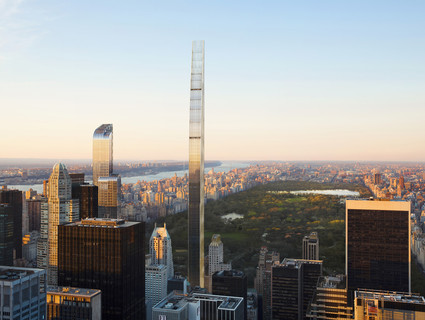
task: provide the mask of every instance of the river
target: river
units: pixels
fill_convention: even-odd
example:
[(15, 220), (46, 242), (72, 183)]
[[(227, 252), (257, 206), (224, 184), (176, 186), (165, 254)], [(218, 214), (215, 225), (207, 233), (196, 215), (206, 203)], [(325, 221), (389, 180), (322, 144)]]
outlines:
[[(135, 183), (140, 180), (141, 181), (149, 181), (165, 179), (173, 177), (176, 173), (180, 177), (189, 172), (186, 170), (181, 170), (179, 171), (166, 171), (160, 172), (156, 174), (144, 175), (129, 177), (122, 177), (121, 179), (123, 184)], [(227, 172), (233, 169), (245, 168), (249, 166), (249, 163), (237, 162), (224, 162), (218, 166), (205, 168), (205, 173), (209, 172), (213, 167), (215, 172)], [(33, 184), (31, 185), (8, 185), (8, 188), (12, 189), (16, 189), (24, 191), (27, 191), (31, 188), (39, 193), (43, 192), (43, 184)]]

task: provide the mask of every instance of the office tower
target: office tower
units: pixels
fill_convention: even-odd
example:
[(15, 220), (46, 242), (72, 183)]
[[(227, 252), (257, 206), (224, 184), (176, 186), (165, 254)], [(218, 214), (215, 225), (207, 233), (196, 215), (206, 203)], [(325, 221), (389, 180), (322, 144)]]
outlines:
[(49, 287), (47, 291), (47, 320), (71, 320), (78, 319), (97, 320), (101, 320), (101, 291), (96, 289), (89, 289), (66, 287)]
[(117, 218), (118, 198), (119, 187), (120, 183), (119, 181), (119, 177), (115, 176), (108, 177), (98, 177), (98, 212), (99, 217), (104, 218)]
[(119, 219), (110, 219), (92, 218), (59, 226), (59, 285), (86, 288), (94, 288), (102, 290), (102, 320), (119, 319), (145, 319), (145, 288), (144, 241), (144, 222), (129, 222)]
[(272, 319), (277, 319), (298, 320), (307, 319), (306, 315), (309, 304), (313, 296), (319, 278), (322, 274), (322, 261), (295, 259), (289, 259), (285, 258), (283, 262), (272, 267)]
[(280, 257), (280, 253), (273, 251), (268, 251), (268, 247), (262, 247), (260, 251), (259, 260), (256, 272), (256, 277), (254, 281), (254, 285), (259, 295), (259, 299), (262, 303), (263, 315), (264, 320), (271, 319), (271, 269), (273, 265), (279, 263)]
[(172, 246), (171, 239), (166, 228), (166, 224), (164, 224), (164, 227), (157, 227), (155, 223), (155, 227), (151, 236), (150, 241), (150, 247), (151, 263), (155, 265), (165, 265), (167, 268), (167, 279), (174, 277), (174, 271), (172, 251)]
[(353, 319), (353, 308), (348, 305), (348, 293), (346, 287), (346, 281), (345, 276), (341, 276), (333, 277), (327, 276), (319, 278), (316, 290), (313, 296), (312, 301), (308, 308), (307, 315), (307, 319), (321, 319), (325, 320), (338, 319)]
[(303, 253), (302, 258), (308, 260), (319, 260), (319, 238), (317, 232), (311, 232), (309, 236), (305, 236), (303, 239)]
[(214, 234), (212, 237), (211, 242), (209, 246), (209, 251), (208, 255), (209, 265), (208, 273), (211, 277), (215, 272), (220, 271), (227, 270), (231, 270), (231, 263), (225, 264), (223, 261), (223, 244), (221, 240), (221, 238), (219, 234)]
[(16, 190), (7, 189), (4, 185), (0, 192), (0, 203), (9, 204), (12, 209), (13, 215), (13, 230), (14, 248), (15, 254), (14, 258), (18, 259), (22, 258), (22, 241), (21, 243), (22, 235), (22, 223), (23, 205), (22, 207), (23, 202), (22, 191)]
[(7, 204), (0, 204), (0, 265), (9, 266), (13, 266), (14, 240), (14, 226), (13, 222), (14, 214), (13, 210), (11, 206)]
[(354, 315), (356, 320), (384, 320), (389, 319), (394, 320), (421, 319), (425, 319), (425, 299), (424, 297), (412, 294), (400, 292), (377, 291), (375, 290), (363, 290), (359, 291), (355, 291), (355, 300), (354, 306), (355, 310)]
[(71, 180), (72, 186), (72, 187), (80, 185), (85, 183), (85, 174), (83, 173), (70, 173), (69, 175)]
[(98, 187), (94, 185), (84, 184), (80, 184), (72, 187), (73, 199), (79, 199), (80, 215), (80, 219), (93, 218), (98, 218)]
[(40, 199), (28, 199), (26, 200), (28, 219), (28, 230), (29, 232), (34, 231), (40, 231), (41, 215), (41, 206), (42, 200)]
[(48, 186), (47, 201), (43, 201), (41, 205), (41, 225), (40, 238), (38, 243), (37, 262), (37, 267), (47, 269), (47, 280), (49, 285), (57, 286), (58, 258), (58, 225), (63, 223), (75, 221), (79, 219), (79, 205), (78, 200), (71, 199), (71, 181), (66, 167), (63, 163), (59, 163), (54, 166), (48, 182)]
[(8, 267), (0, 266), (0, 302), (2, 309), (2, 314), (0, 315), (0, 319), (15, 319), (36, 320), (45, 319), (46, 315), (46, 293), (45, 286), (43, 285), (46, 272), (42, 269), (28, 268)]
[(93, 184), (98, 186), (98, 177), (108, 177), (112, 174), (113, 170), (113, 124), (103, 124), (94, 131), (93, 138)]
[(212, 275), (212, 294), (217, 295), (239, 297), (243, 298), (244, 308), (244, 319), (248, 318), (247, 317), (247, 277), (242, 271), (232, 270), (228, 270), (224, 271), (218, 271)]
[(192, 286), (204, 287), (204, 41), (193, 41), (192, 48), (191, 82), (190, 97), (190, 114), (189, 137), (189, 198), (188, 221), (188, 279)]
[(167, 267), (164, 265), (155, 265), (151, 264), (145, 268), (145, 299), (151, 303), (151, 305), (155, 305), (167, 296)]
[(411, 268), (410, 243), (410, 202), (404, 201), (362, 200), (346, 200), (346, 264), (347, 286), (348, 290), (367, 289), (410, 292), (410, 272)]

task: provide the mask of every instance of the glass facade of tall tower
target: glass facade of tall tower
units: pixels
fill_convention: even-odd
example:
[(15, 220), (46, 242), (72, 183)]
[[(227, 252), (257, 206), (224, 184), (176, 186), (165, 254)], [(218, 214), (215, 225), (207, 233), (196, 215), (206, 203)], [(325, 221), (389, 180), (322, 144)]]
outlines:
[(365, 288), (375, 290), (410, 292), (411, 285), (410, 215), (411, 203), (407, 201), (363, 200), (346, 200), (346, 265), (347, 287), (350, 291)]
[(93, 184), (98, 186), (98, 177), (108, 177), (112, 174), (113, 170), (113, 124), (103, 124), (94, 131), (93, 138)]
[(189, 199), (188, 222), (188, 278), (192, 286), (204, 287), (204, 40), (193, 41), (192, 46), (191, 83), (190, 94), (190, 113), (189, 136)]

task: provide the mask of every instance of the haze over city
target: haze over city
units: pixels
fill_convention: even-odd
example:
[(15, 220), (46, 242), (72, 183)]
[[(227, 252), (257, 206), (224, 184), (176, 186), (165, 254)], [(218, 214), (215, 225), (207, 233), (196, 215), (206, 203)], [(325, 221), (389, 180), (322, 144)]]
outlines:
[(101, 123), (114, 123), (114, 158), (133, 160), (187, 160), (188, 149), (189, 89), (190, 48), (192, 39), (206, 39), (205, 92), (206, 96), (205, 159), (274, 160), (345, 160), (425, 161), (423, 123), (424, 115), (425, 46), (423, 14), (425, 3), (418, 1), (357, 1), (348, 3), (336, 1), (304, 2), (287, 1), (249, 2), (183, 2), (164, 1), (159, 4), (150, 2), (52, 1), (0, 0), (0, 106), (7, 113), (2, 122), (3, 136), (0, 140), (1, 158), (90, 159), (92, 130)]

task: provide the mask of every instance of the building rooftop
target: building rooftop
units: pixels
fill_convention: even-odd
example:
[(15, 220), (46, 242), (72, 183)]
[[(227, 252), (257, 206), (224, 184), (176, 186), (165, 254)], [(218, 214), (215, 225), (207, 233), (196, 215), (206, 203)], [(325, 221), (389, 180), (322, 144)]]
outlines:
[(281, 263), (280, 265), (276, 265), (282, 267), (287, 267), (300, 268), (301, 265), (306, 264), (321, 264), (324, 262), (321, 260), (315, 260), (297, 259), (285, 258)]
[(207, 300), (222, 301), (218, 308), (219, 309), (235, 310), (242, 302), (243, 304), (243, 299), (242, 297), (222, 296), (218, 295), (206, 294), (194, 293), (192, 296), (197, 299), (202, 300)]
[(213, 276), (226, 277), (243, 277), (245, 276), (244, 272), (237, 270), (231, 269), (233, 270), (224, 270), (215, 272)]
[(320, 288), (339, 289), (345, 289), (346, 287), (345, 276), (341, 275), (339, 276), (330, 276), (320, 277), (318, 281), (317, 287)]
[(10, 267), (6, 266), (0, 266), (0, 281), (14, 281), (32, 275), (36, 273), (45, 273), (45, 270), (42, 269), (32, 268)]
[(65, 226), (69, 226), (90, 227), (106, 227), (113, 228), (128, 227), (139, 223), (141, 222), (135, 222), (127, 221), (123, 219), (98, 218), (87, 218), (80, 221), (78, 221), (66, 224)]
[(156, 309), (179, 310), (185, 307), (187, 303), (192, 302), (196, 302), (197, 300), (192, 298), (191, 296), (172, 293), (153, 307), (153, 310)]
[(418, 304), (425, 305), (425, 298), (421, 296), (402, 292), (393, 292), (374, 290), (366, 290), (364, 291), (360, 290), (355, 292), (355, 298), (371, 299), (375, 299), (392, 302), (399, 302), (413, 304)]
[(97, 296), (95, 295), (101, 294), (101, 290), (93, 289), (78, 288), (72, 287), (48, 287), (47, 292), (47, 294), (54, 295), (69, 296), (92, 297)]

